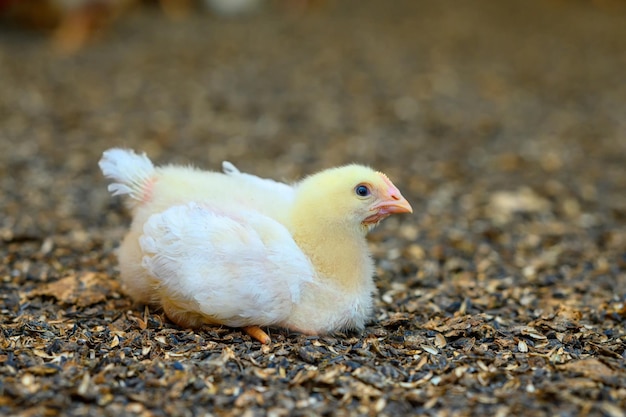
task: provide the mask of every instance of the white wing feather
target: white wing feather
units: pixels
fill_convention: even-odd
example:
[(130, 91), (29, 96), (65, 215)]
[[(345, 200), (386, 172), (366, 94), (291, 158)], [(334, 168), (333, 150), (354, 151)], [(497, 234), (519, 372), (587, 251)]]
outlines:
[(253, 186), (266, 193), (279, 197), (288, 201), (293, 201), (295, 195), (295, 191), (294, 187), (285, 183), (266, 178), (262, 178), (254, 175), (242, 172), (234, 165), (227, 161), (222, 161), (222, 169), (223, 173), (231, 177), (236, 178)]
[(160, 288), (178, 301), (182, 300), (218, 322), (234, 327), (276, 324), (286, 319), (299, 299), (303, 283), (314, 280), (315, 271), (307, 257), (302, 253), (285, 227), (274, 220), (253, 211), (222, 212), (217, 208), (198, 203), (192, 202), (187, 204), (174, 206), (161, 213), (152, 215), (144, 226), (144, 233), (139, 240), (143, 254), (143, 265), (159, 282)]

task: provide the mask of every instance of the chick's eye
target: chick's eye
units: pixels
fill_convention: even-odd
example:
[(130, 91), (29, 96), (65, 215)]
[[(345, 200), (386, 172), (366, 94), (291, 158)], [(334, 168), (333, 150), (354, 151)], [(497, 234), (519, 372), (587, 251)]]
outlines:
[(359, 185), (355, 188), (355, 192), (358, 196), (362, 197), (365, 197), (369, 195), (370, 193), (370, 191), (368, 187), (364, 185)]

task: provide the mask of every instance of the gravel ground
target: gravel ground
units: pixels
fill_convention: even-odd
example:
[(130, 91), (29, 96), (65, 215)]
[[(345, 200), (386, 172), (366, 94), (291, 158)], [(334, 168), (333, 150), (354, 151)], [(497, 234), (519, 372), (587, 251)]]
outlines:
[[(144, 7), (121, 17), (95, 41), (73, 56), (58, 57), (40, 34), (7, 27), (0, 27), (0, 327), (0, 414), (27, 416), (143, 416), (430, 415), (626, 416), (626, 4), (618, 1), (341, 1), (297, 16), (273, 7), (243, 18), (225, 19), (199, 12), (179, 21), (168, 19), (155, 8)], [(378, 267), (375, 319), (363, 333), (311, 338), (270, 328), (273, 344), (264, 347), (236, 329), (212, 328), (196, 332), (176, 327), (156, 311), (133, 305), (120, 289), (115, 250), (130, 220), (120, 200), (110, 198), (96, 163), (105, 148), (121, 145), (145, 151), (157, 162), (191, 163), (214, 170), (226, 158), (248, 172), (288, 180), (334, 165), (360, 161), (387, 172), (413, 205), (416, 214), (388, 220), (370, 236)]]

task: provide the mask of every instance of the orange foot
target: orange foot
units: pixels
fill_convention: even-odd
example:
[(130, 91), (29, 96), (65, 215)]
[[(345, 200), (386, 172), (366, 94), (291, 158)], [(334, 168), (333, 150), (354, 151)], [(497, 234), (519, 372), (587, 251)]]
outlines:
[(261, 328), (257, 326), (247, 326), (249, 327), (244, 327), (243, 330), (254, 339), (258, 340), (260, 343), (265, 344), (269, 344), (271, 341), (270, 337)]

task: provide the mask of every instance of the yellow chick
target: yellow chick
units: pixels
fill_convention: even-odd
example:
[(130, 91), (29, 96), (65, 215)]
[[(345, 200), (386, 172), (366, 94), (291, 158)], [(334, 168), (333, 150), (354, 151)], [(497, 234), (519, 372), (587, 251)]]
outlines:
[(291, 185), (243, 173), (228, 162), (223, 163), (223, 174), (178, 166), (155, 167), (145, 155), (115, 148), (105, 151), (99, 165), (105, 177), (113, 180), (108, 189), (115, 195), (128, 195), (133, 217), (131, 226), (119, 249), (121, 277), (129, 295), (139, 302), (162, 307), (169, 319), (181, 326), (194, 328), (209, 324), (240, 327), (262, 343), (269, 343), (271, 338), (258, 326), (277, 326), (312, 335), (350, 329), (361, 330), (372, 314), (373, 276), (374, 269), (365, 237), (369, 230), (392, 213), (412, 213), (411, 205), (384, 174), (360, 165), (350, 165), (323, 171)]

